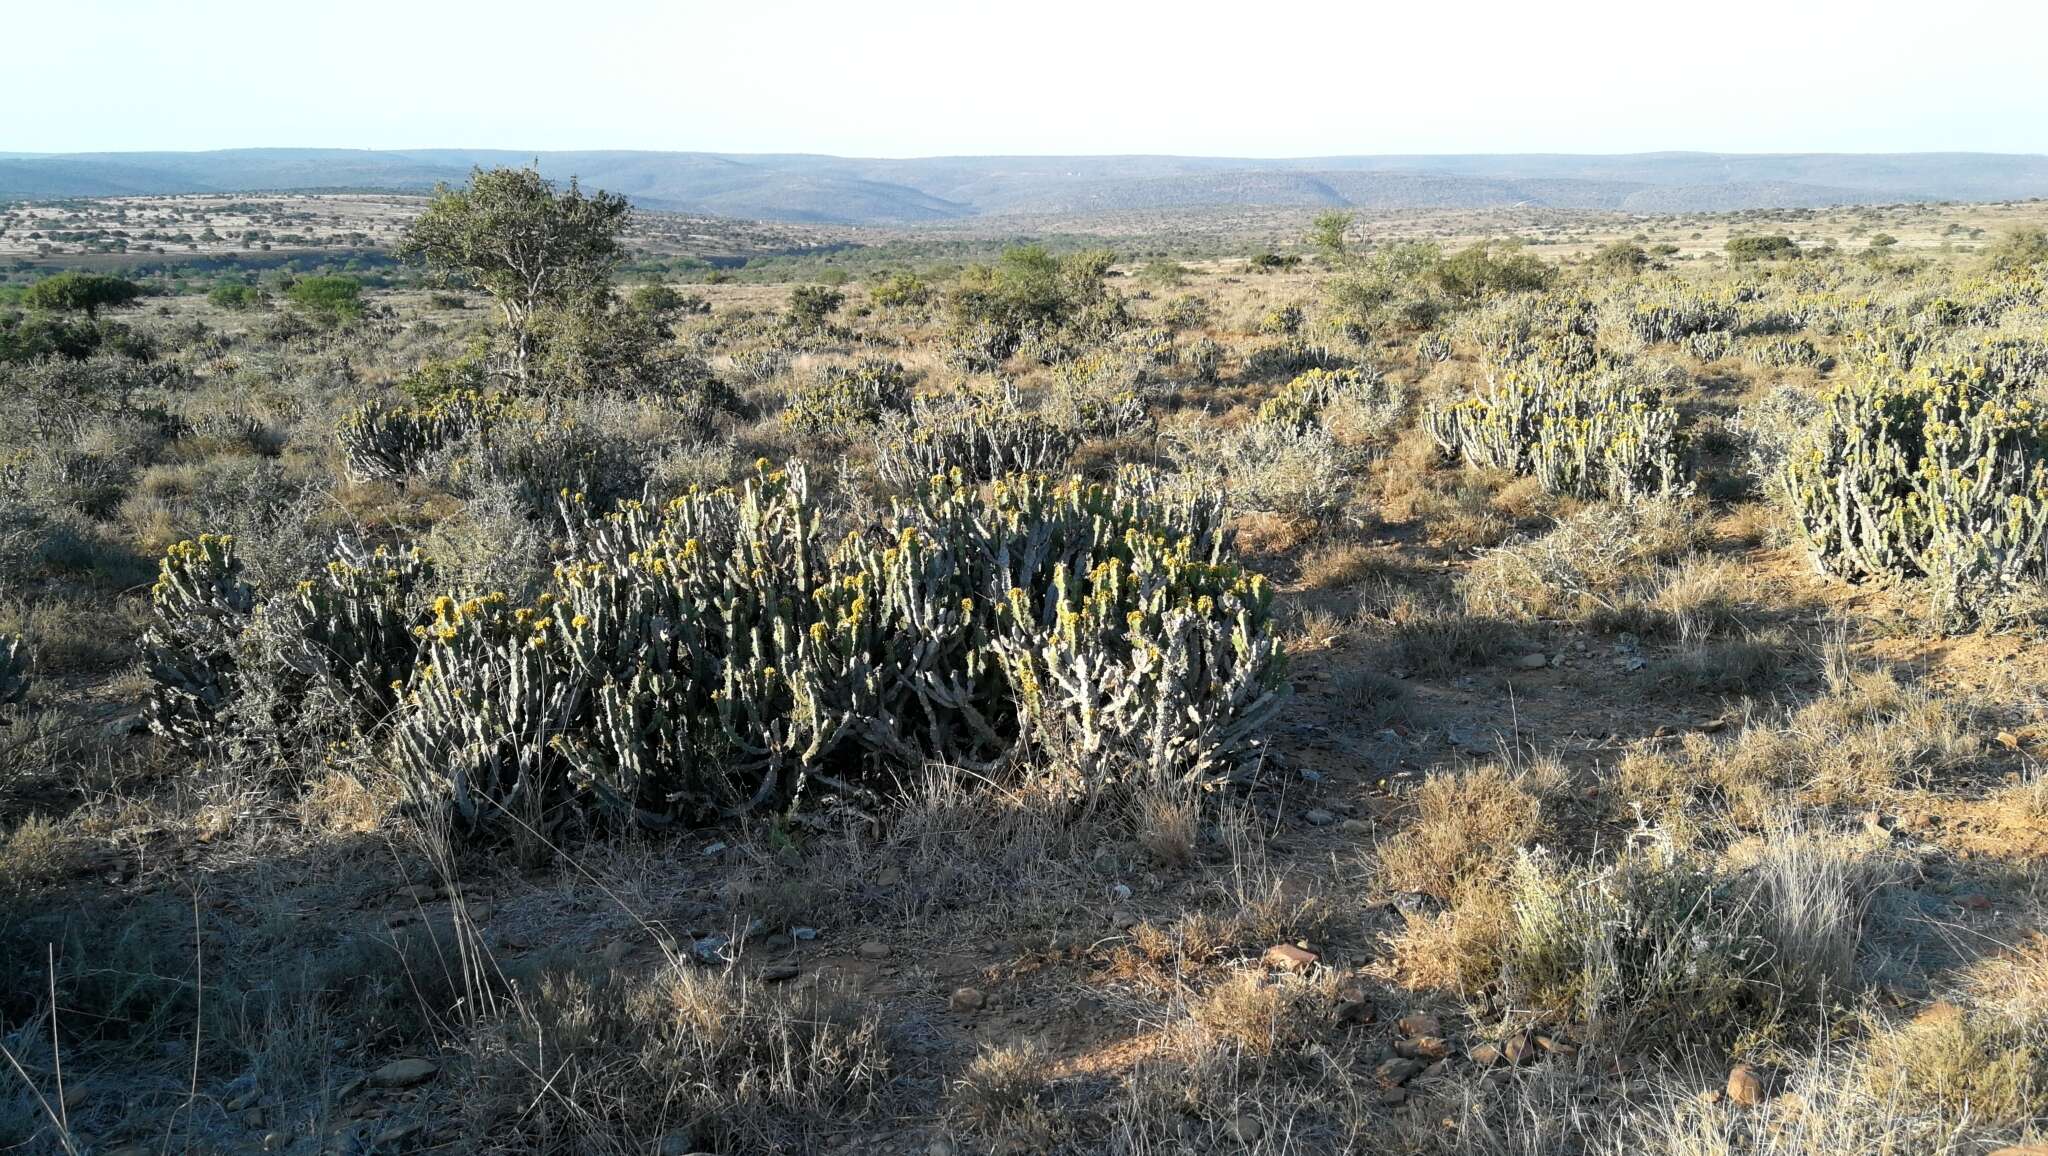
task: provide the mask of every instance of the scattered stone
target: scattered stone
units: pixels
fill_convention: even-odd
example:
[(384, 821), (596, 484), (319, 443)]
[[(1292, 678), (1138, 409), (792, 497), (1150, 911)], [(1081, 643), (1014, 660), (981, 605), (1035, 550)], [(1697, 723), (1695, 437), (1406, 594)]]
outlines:
[(438, 1074), (438, 1066), (425, 1058), (414, 1057), (392, 1061), (376, 1070), (370, 1077), (370, 1084), (380, 1088), (404, 1088), (416, 1086), (432, 1079)]
[(417, 1121), (402, 1123), (377, 1133), (369, 1146), (372, 1151), (394, 1150), (405, 1141), (420, 1133), (423, 1129), (423, 1125)]
[(1336, 816), (1328, 810), (1317, 808), (1308, 811), (1303, 815), (1304, 820), (1312, 826), (1323, 827), (1333, 824), (1336, 820)]
[(1112, 912), (1110, 918), (1112, 926), (1119, 930), (1128, 930), (1143, 922), (1140, 916), (1134, 912), (1120, 909)]
[(887, 958), (891, 952), (889, 945), (879, 941), (871, 940), (862, 943), (858, 949), (860, 956), (865, 959), (876, 960)]
[(880, 872), (877, 877), (877, 883), (883, 886), (891, 887), (900, 885), (904, 879), (904, 873), (900, 868), (891, 866)]
[(1370, 1001), (1360, 1000), (1348, 1000), (1339, 1004), (1335, 1012), (1335, 1019), (1340, 1024), (1363, 1025), (1373, 1023), (1376, 1017), (1376, 1012)]
[(1451, 1053), (1451, 1044), (1441, 1037), (1425, 1035), (1401, 1042), (1409, 1050), (1401, 1053), (1410, 1057), (1434, 1061), (1443, 1059)]
[(1126, 883), (1118, 882), (1110, 888), (1112, 898), (1120, 902), (1129, 900), (1133, 894), (1132, 890)]
[(2021, 747), (2021, 740), (2015, 733), (2007, 731), (2000, 731), (1995, 736), (1995, 741), (2000, 745), (2008, 749), (2018, 751)]
[(934, 1136), (925, 1147), (925, 1156), (958, 1156), (958, 1146), (951, 1140), (944, 1136)]
[(1320, 958), (1318, 954), (1292, 944), (1277, 944), (1268, 948), (1263, 957), (1263, 961), (1267, 966), (1276, 970), (1293, 972), (1304, 971), (1316, 964)]
[(1510, 1064), (1519, 1066), (1533, 1058), (1534, 1048), (1527, 1037), (1518, 1035), (1506, 1041), (1502, 1048), (1502, 1054)]
[(1545, 654), (1538, 651), (1519, 655), (1515, 660), (1516, 667), (1523, 670), (1539, 670), (1550, 666), (1550, 658)]
[(1372, 828), (1370, 823), (1356, 818), (1349, 818), (1339, 823), (1339, 830), (1345, 834), (1360, 835), (1371, 833)]
[(85, 1104), (91, 1095), (91, 1090), (83, 1083), (73, 1083), (65, 1087), (62, 1097), (62, 1106), (68, 1110), (75, 1110)]
[(659, 1156), (688, 1156), (696, 1151), (693, 1132), (682, 1130), (665, 1134), (658, 1142), (657, 1149)]
[(1992, 899), (1982, 894), (1972, 892), (1956, 896), (1954, 900), (1957, 905), (1967, 910), (1989, 910), (1993, 905)]
[(808, 927), (793, 927), (790, 933), (795, 940), (806, 942), (813, 941), (818, 938), (819, 932), (816, 928)]
[(1435, 1016), (1424, 1013), (1411, 1013), (1401, 1017), (1396, 1023), (1396, 1029), (1403, 1037), (1433, 1036), (1440, 1035), (1442, 1031), (1441, 1023)]
[(1232, 1119), (1224, 1129), (1226, 1136), (1238, 1143), (1248, 1145), (1255, 1143), (1263, 1136), (1264, 1126), (1258, 1119), (1247, 1116), (1239, 1116)]
[(1377, 1096), (1377, 1102), (1382, 1106), (1391, 1107), (1400, 1105), (1406, 1102), (1408, 1095), (1405, 1089), (1396, 1087), (1381, 1090)]
[(1569, 1058), (1575, 1056), (1578, 1050), (1576, 1046), (1554, 1037), (1547, 1035), (1536, 1035), (1533, 1040), (1539, 1048), (1548, 1053), (1564, 1058)]
[(763, 982), (776, 983), (783, 982), (796, 978), (799, 973), (799, 966), (792, 962), (782, 962), (769, 965), (761, 971), (760, 977)]
[(953, 992), (948, 1003), (949, 1009), (955, 1012), (971, 1012), (981, 1010), (987, 1003), (986, 993), (971, 987), (960, 987)]
[(1729, 1073), (1726, 1088), (1726, 1096), (1733, 1103), (1747, 1107), (1761, 1105), (1770, 1097), (1764, 1076), (1747, 1063), (1736, 1065)]
[(1724, 1093), (1719, 1089), (1704, 1089), (1696, 1096), (1700, 1103), (1711, 1106), (1719, 1104), (1724, 1099)]
[(1505, 1057), (1503, 1051), (1497, 1046), (1490, 1044), (1482, 1044), (1468, 1049), (1467, 1056), (1474, 1063), (1482, 1067), (1491, 1067), (1501, 1063)]
[(1989, 1156), (2048, 1156), (2048, 1144), (2030, 1144), (2026, 1145), (2004, 1147), (1990, 1153)]
[(1396, 1057), (1381, 1062), (1375, 1070), (1375, 1076), (1382, 1086), (1390, 1088), (1401, 1086), (1424, 1070), (1426, 1064), (1413, 1059)]
[(703, 849), (702, 855), (706, 857), (714, 857), (727, 850), (728, 846), (725, 842), (719, 841), (715, 841)]
[(762, 945), (765, 950), (772, 952), (780, 952), (789, 950), (793, 948), (795, 941), (793, 937), (787, 934), (775, 933), (767, 936), (762, 940)]

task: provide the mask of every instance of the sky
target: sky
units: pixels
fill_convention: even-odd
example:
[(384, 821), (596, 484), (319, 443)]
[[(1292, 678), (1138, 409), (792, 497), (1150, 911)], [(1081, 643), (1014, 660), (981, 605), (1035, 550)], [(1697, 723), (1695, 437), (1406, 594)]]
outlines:
[(2048, 39), (2048, 5), (2034, 0), (1718, 0), (1710, 4), (1520, 0), (1235, 0), (1227, 4), (1102, 0), (840, 0), (836, 2), (601, 0), (368, 0), (315, 4), (289, 0), (0, 0), (13, 107), (0, 121), (0, 153), (272, 147), (622, 149), (827, 153), (848, 156), (1149, 153), (1266, 157), (1397, 153), (1715, 151), (2048, 151), (2048, 90), (2039, 53)]

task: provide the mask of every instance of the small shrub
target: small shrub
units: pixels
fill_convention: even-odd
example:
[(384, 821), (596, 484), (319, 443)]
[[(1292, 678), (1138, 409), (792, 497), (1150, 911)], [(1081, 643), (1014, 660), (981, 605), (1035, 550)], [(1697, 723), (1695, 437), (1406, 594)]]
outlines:
[(1585, 497), (1606, 496), (1618, 498), (1680, 494), (1687, 490), (1682, 463), (1684, 446), (1676, 412), (1664, 404), (1660, 391), (1629, 376), (1610, 373), (1589, 377), (1562, 373), (1528, 362), (1495, 372), (1485, 389), (1468, 399), (1426, 409), (1424, 423), (1440, 448), (1482, 468), (1501, 469), (1538, 479), (1547, 491)]
[(851, 435), (880, 421), (886, 413), (908, 411), (910, 404), (910, 384), (902, 364), (870, 357), (850, 366), (830, 366), (800, 386), (781, 415), (786, 425), (799, 433)]

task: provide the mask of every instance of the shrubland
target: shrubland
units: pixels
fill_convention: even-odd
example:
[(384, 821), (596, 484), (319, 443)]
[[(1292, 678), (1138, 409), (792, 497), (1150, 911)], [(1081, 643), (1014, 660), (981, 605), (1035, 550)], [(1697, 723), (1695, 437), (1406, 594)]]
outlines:
[(1744, 218), (1724, 264), (1640, 237), (1600, 237), (1571, 259), (1507, 240), (1400, 241), (1345, 213), (1308, 223), (1313, 261), (1270, 251), (1206, 262), (1027, 244), (990, 261), (795, 284), (621, 285), (623, 200), (503, 169), (437, 195), (404, 244), (432, 293), (329, 274), (150, 301), (71, 277), (0, 311), (0, 1043), (0, 1140), (32, 1150), (822, 1151), (1981, 1152), (2043, 1138), (2048, 1049), (2041, 622), (2048, 289), (2024, 231), (1975, 255), (1892, 243), (1883, 262)]

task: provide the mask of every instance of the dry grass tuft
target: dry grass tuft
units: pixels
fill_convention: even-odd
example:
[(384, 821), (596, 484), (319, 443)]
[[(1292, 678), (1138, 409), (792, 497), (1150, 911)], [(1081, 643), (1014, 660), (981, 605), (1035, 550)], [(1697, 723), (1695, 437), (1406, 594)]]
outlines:
[(768, 988), (753, 986), (730, 972), (705, 972), (680, 961), (641, 981), (614, 974), (601, 983), (575, 975), (550, 976), (517, 996), (513, 1013), (479, 1028), (472, 1043), (475, 1085), (465, 1104), (472, 1137), (500, 1152), (643, 1153), (680, 1133), (719, 1150), (810, 1150), (825, 1133), (876, 1108), (891, 1067), (875, 1010), (821, 987)]
[(1533, 841), (1543, 831), (1541, 791), (1550, 780), (1527, 772), (1514, 773), (1493, 762), (1464, 771), (1430, 777), (1414, 794), (1414, 821), (1380, 849), (1379, 879), (1383, 887), (1396, 892), (1416, 892), (1447, 898), (1473, 879), (1498, 877), (1510, 866), (1512, 853)]

